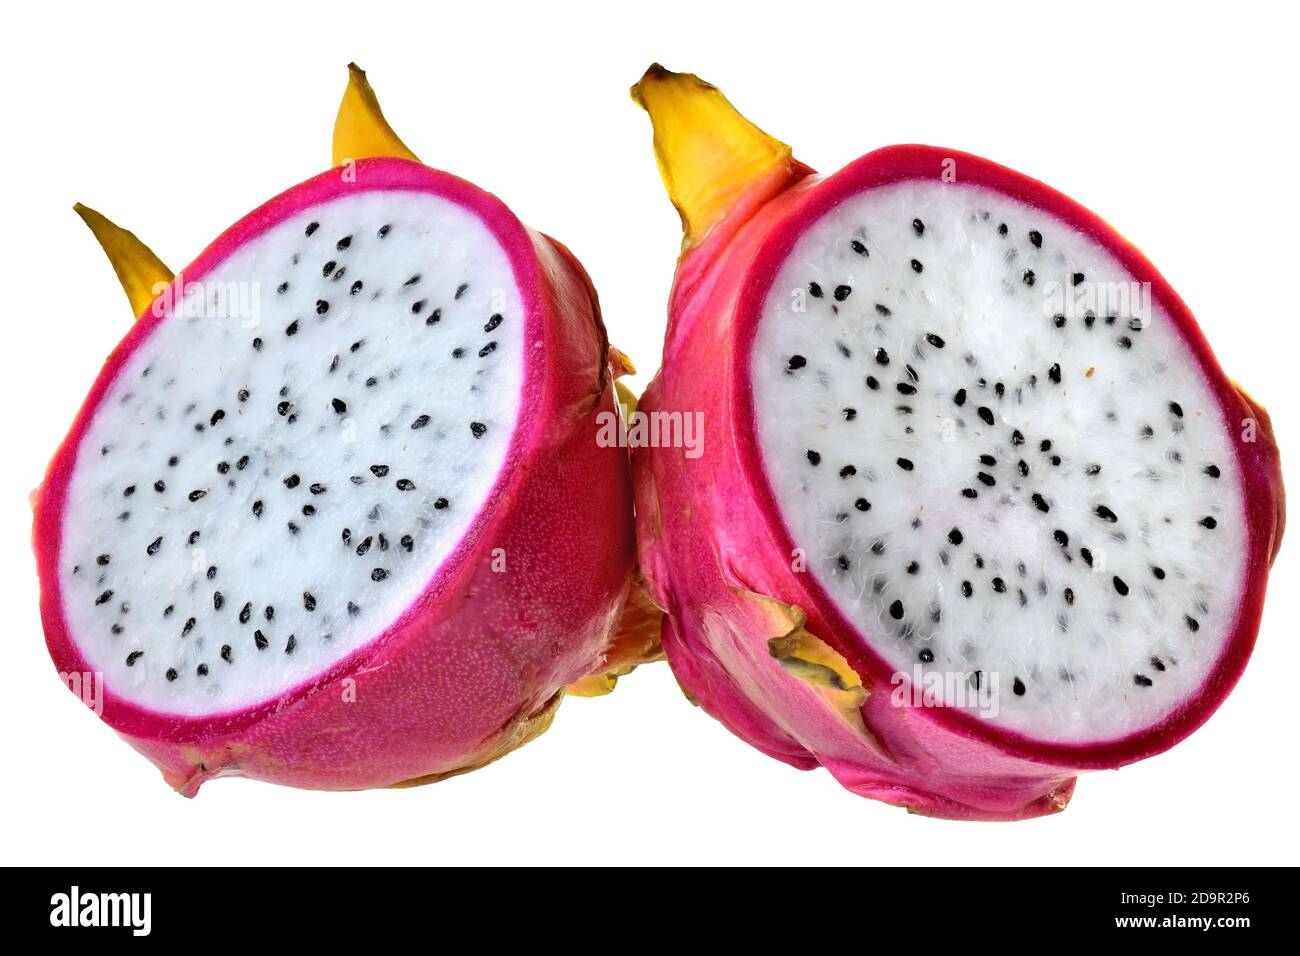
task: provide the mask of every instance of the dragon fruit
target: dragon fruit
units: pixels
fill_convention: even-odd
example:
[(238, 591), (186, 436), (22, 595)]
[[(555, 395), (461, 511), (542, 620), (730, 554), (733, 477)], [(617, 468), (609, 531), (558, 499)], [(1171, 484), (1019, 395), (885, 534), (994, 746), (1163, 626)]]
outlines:
[(546, 729), (567, 684), (610, 669), (613, 628), (629, 589), (634, 553), (627, 451), (596, 442), (598, 417), (615, 409), (611, 359), (594, 289), (566, 247), (522, 225), (501, 201), (465, 181), (421, 165), (386, 123), (364, 74), (354, 66), (335, 129), (335, 168), (283, 193), (236, 223), (178, 277), (131, 234), (88, 209), (78, 208), (109, 254), (139, 319), (109, 359), (35, 496), (35, 543), (48, 648), (61, 675), (183, 795), (216, 776), (237, 775), (306, 788), (351, 789), (427, 782), (492, 761)]
[(696, 418), (704, 430), (694, 454), (661, 440), (640, 443), (633, 464), (640, 561), (655, 602), (667, 611), (662, 642), (685, 692), (744, 741), (797, 768), (825, 767), (848, 789), (928, 816), (1017, 820), (1064, 809), (1079, 771), (1120, 766), (1170, 748), (1208, 718), (1239, 678), (1255, 640), (1270, 565), (1285, 522), (1279, 459), (1266, 413), (1224, 376), (1186, 306), (1143, 256), (1092, 213), (1040, 183), (974, 155), (919, 145), (882, 148), (822, 177), (737, 113), (714, 86), (653, 66), (632, 92), (652, 118), (657, 163), (685, 227), (661, 371), (643, 394), (638, 413), (660, 439)]

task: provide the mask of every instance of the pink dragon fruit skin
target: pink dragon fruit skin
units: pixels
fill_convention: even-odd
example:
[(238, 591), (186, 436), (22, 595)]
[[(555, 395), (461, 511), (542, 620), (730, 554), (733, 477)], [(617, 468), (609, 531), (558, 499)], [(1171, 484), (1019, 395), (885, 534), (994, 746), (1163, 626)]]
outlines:
[[(462, 180), (402, 158), (358, 160), (353, 177), (326, 172), (272, 199), (225, 232), (181, 276), (196, 284), (232, 254), (290, 217), (343, 195), (375, 191), (407, 191), (445, 198), (479, 218), (506, 252), (524, 303), (526, 353), (520, 414), (504, 465), (477, 517), (415, 601), (384, 631), (309, 680), (255, 706), (199, 716), (179, 716), (142, 707), (106, 686), (101, 718), (160, 768), (174, 789), (192, 796), (206, 780), (230, 774), (311, 789), (356, 789), (427, 781), (485, 764), (544, 730), (566, 685), (601, 668), (616, 618), (628, 591), (634, 553), (627, 453), (595, 442), (597, 415), (615, 409), (605, 333), (590, 281), (566, 248), (521, 224), (497, 198)], [(41, 607), (49, 652), (61, 674), (93, 671), (70, 633), (60, 572), (66, 495), (84, 437), (114, 380), (167, 316), (146, 311), (107, 361), (35, 496), (34, 541), (42, 590)], [(492, 561), (503, 554), (508, 564), (505, 574)]]
[[(640, 398), (639, 412), (702, 413), (703, 455), (693, 456), (671, 447), (638, 447), (633, 458), (639, 557), (654, 600), (666, 613), (661, 639), (669, 661), (686, 694), (736, 735), (769, 755), (803, 770), (823, 766), (850, 791), (927, 815), (957, 819), (1016, 820), (1060, 811), (1068, 804), (1079, 771), (1117, 767), (1163, 751), (1194, 731), (1223, 701), (1245, 666), (1258, 630), (1268, 569), (1283, 536), (1284, 500), (1279, 460), (1267, 414), (1225, 378), (1187, 308), (1149, 262), (1096, 216), (1043, 184), (975, 156), (923, 146), (895, 146), (873, 151), (832, 176), (818, 176), (732, 110), (714, 87), (655, 66), (632, 93), (654, 120), (659, 165), (688, 230), (669, 305), (669, 326), (661, 370)], [(760, 451), (749, 360), (769, 290), (795, 243), (817, 220), (848, 198), (879, 185), (934, 178), (953, 161), (962, 181), (1006, 193), (1095, 238), (1133, 274), (1151, 283), (1156, 301), (1171, 316), (1219, 402), (1225, 429), (1236, 429), (1244, 418), (1259, 424), (1258, 441), (1234, 443), (1249, 528), (1248, 586), (1238, 595), (1235, 624), (1209, 679), (1166, 719), (1129, 736), (1080, 743), (1055, 743), (1005, 729), (957, 708), (896, 703), (890, 698), (898, 668), (879, 655), (811, 573), (791, 567), (796, 543), (780, 509)], [(790, 631), (812, 635), (842, 659), (830, 686), (795, 676), (775, 657), (769, 641)]]

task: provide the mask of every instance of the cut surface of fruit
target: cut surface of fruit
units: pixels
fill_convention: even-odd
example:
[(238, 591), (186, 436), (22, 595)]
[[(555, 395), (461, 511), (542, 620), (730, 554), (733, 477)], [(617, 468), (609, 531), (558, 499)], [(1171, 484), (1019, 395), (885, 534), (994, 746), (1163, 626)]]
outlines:
[(1144, 282), (1099, 243), (1049, 212), (983, 186), (906, 179), (867, 190), (839, 203), (799, 236), (771, 285), (749, 358), (757, 432), (765, 469), (795, 545), (807, 553), (809, 571), (875, 652), (900, 671), (961, 672), (966, 686), (945, 683), (950, 703), (981, 711), (997, 696), (996, 724), (1045, 740), (1074, 743), (1125, 736), (1159, 723), (1206, 681), (1232, 634), (1242, 587), (1248, 527), (1230, 426), (1196, 359)]
[(60, 574), (69, 626), (90, 665), (127, 699), (154, 710), (190, 715), (246, 706), (275, 696), (333, 664), (391, 625), (459, 543), (489, 495), (516, 426), (522, 382), (522, 329), (527, 318), (508, 254), (478, 214), (440, 195), (408, 190), (375, 190), (306, 206), (244, 243), (195, 282), (122, 364), (81, 439), (64, 513)]

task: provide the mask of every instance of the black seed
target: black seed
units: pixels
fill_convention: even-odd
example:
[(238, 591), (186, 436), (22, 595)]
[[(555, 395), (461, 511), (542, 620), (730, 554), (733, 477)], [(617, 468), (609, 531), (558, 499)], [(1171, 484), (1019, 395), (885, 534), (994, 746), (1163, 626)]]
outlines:
[(993, 455), (985, 454), (979, 455), (979, 460), (984, 466), (996, 466), (996, 460)]
[(449, 505), (449, 501), (444, 497), (440, 497), (434, 501), (434, 508), (437, 510), (445, 510)]
[(487, 426), (479, 422), (471, 422), (469, 425), (471, 432), (476, 439), (481, 438), (486, 432)]
[(309, 517), (314, 515), (316, 512), (316, 507), (310, 504), (304, 504), (301, 509), (302, 514)]
[(213, 596), (214, 610), (220, 611), (224, 605), (224, 596), (220, 591), (216, 591)]
[(296, 647), (296, 635), (290, 634), (286, 642), (284, 653), (287, 655), (291, 655)]
[(879, 386), (879, 382), (874, 376), (868, 375), (865, 379), (865, 383), (870, 390), (878, 390)]
[(254, 350), (261, 350), (263, 345), (263, 340), (259, 337), (255, 337), (252, 341), (252, 346)]
[(994, 415), (988, 407), (984, 406), (980, 406), (978, 409), (978, 416), (984, 421), (986, 425), (992, 426), (994, 423)]
[(924, 648), (919, 652), (918, 657), (922, 663), (932, 663), (934, 660), (934, 654), (932, 650), (928, 648)]
[(252, 512), (256, 518), (260, 518), (264, 509), (263, 502), (260, 500), (256, 500), (252, 506)]
[(1032, 230), (1028, 232), (1028, 237), (1031, 243), (1037, 248), (1041, 248), (1042, 244), (1042, 236), (1040, 232), (1036, 230)]
[(1212, 478), (1217, 479), (1221, 476), (1221, 472), (1218, 466), (1213, 464), (1205, 466), (1203, 473)]
[(342, 414), (346, 412), (347, 408), (347, 403), (336, 397), (331, 400), (332, 409), (338, 414)]
[(963, 580), (961, 584), (961, 591), (964, 597), (970, 598), (973, 593), (973, 586), (969, 580)]
[(303, 604), (305, 609), (310, 612), (315, 610), (317, 602), (314, 596), (309, 592), (303, 592)]
[(855, 239), (851, 241), (850, 246), (853, 251), (858, 254), (864, 256), (870, 256), (866, 246), (860, 241)]
[(901, 382), (896, 384), (896, 388), (899, 393), (906, 395), (914, 395), (917, 390), (914, 386), (908, 383)]
[(95, 605), (98, 606), (105, 604), (112, 599), (114, 592), (111, 590), (106, 590), (99, 595), (95, 600)]
[(932, 333), (926, 333), (925, 337), (927, 342), (933, 347), (941, 349), (946, 345), (945, 341), (939, 335)]
[(1085, 278), (1084, 274), (1080, 272), (1075, 272), (1072, 276), (1072, 284), (1075, 286), (1081, 285)]
[(868, 500), (860, 497), (855, 502), (855, 508), (860, 511), (864, 512), (870, 510), (872, 506)]
[(1061, 369), (1059, 363), (1055, 363), (1048, 371), (1048, 378), (1054, 383), (1059, 384), (1061, 381)]
[(497, 349), (497, 341), (490, 341), (479, 350), (478, 355), (480, 358), (485, 357)]
[(1150, 659), (1150, 665), (1158, 671), (1163, 672), (1166, 670), (1166, 664), (1157, 656), (1152, 656)]
[(1022, 680), (1018, 677), (1016, 677), (1013, 682), (1013, 692), (1018, 696), (1024, 696), (1026, 692), (1026, 688)]
[(268, 640), (261, 630), (255, 630), (254, 635), (254, 639), (255, 645), (258, 650), (264, 650), (269, 644)]
[(164, 481), (160, 479), (154, 482), (153, 487), (156, 492), (161, 493), (165, 490), (165, 485)]
[(996, 576), (991, 580), (992, 589), (998, 593), (1004, 593), (1006, 589), (1005, 583), (1001, 577)]
[(962, 496), (971, 499), (978, 497), (978, 492), (973, 488), (965, 488), (961, 492)]
[(1053, 532), (1053, 536), (1056, 542), (1062, 547), (1067, 547), (1069, 542), (1068, 534), (1063, 530), (1057, 529)]
[(289, 287), (289, 283), (286, 281), (280, 284), (277, 288), (277, 294), (284, 294), (288, 291)]
[(296, 523), (289, 521), (286, 526), (291, 535), (295, 535), (299, 533), (300, 529)]
[(275, 614), (275, 608), (271, 605), (267, 605), (264, 609), (264, 617), (266, 621), (273, 621)]
[(966, 390), (962, 387), (953, 395), (953, 401), (958, 407), (963, 406), (966, 400)]
[(987, 473), (983, 472), (980, 472), (976, 475), (978, 480), (985, 485), (990, 487), (996, 484), (994, 477)]
[(329, 260), (324, 265), (322, 269), (322, 273), (324, 277), (329, 277), (333, 272), (337, 265), (336, 260)]
[(1035, 276), (1032, 270), (1025, 270), (1022, 275), (1022, 281), (1028, 286), (1033, 287), (1035, 280)]
[(905, 471), (911, 471), (914, 469), (914, 465), (912, 461), (904, 457), (900, 457), (895, 460), (898, 467)]
[(369, 552), (374, 537), (368, 536), (356, 547), (356, 554), (359, 556), (363, 556)]
[(1127, 584), (1119, 576), (1114, 576), (1112, 582), (1115, 589), (1121, 596), (1127, 596), (1130, 590)]
[(788, 359), (786, 367), (787, 371), (793, 371), (803, 367), (807, 364), (806, 358), (798, 354), (794, 354)]
[(503, 322), (503, 317), (499, 314), (493, 314), (484, 326), (484, 332), (489, 333), (495, 330)]
[(283, 479), (283, 483), (287, 488), (292, 489), (296, 488), (300, 483), (300, 477), (296, 474), (291, 474)]
[(852, 288), (847, 285), (837, 285), (833, 291), (833, 296), (836, 301), (843, 302), (852, 292)]
[(457, 288), (454, 294), (454, 299), (459, 300), (468, 289), (469, 287), (468, 283), (462, 283)]
[(310, 493), (314, 495), (319, 495), (325, 493), (329, 487), (317, 482), (310, 485), (309, 488)]
[(820, 285), (814, 281), (808, 284), (808, 292), (815, 298), (821, 298), (823, 295), (823, 291)]
[(350, 616), (356, 616), (360, 611), (360, 607), (350, 600), (347, 604), (347, 611)]
[(250, 620), (252, 608), (251, 602), (247, 602), (241, 609), (239, 614), (238, 619), (241, 624), (245, 624)]
[(295, 320), (286, 327), (285, 332), (286, 336), (293, 336), (299, 331), (299, 324), (297, 320)]
[(876, 312), (883, 317), (889, 317), (892, 315), (892, 311), (885, 305), (877, 303), (875, 307)]
[(217, 463), (219, 464), (215, 467), (219, 474), (226, 474), (230, 471), (230, 466), (228, 462), (223, 462)]
[(189, 493), (188, 498), (189, 501), (194, 502), (199, 500), (206, 496), (207, 491), (202, 489), (198, 489)]
[(1056, 328), (1063, 328), (1066, 323), (1066, 317), (1062, 314), (1058, 314), (1052, 319)]
[(374, 568), (371, 573), (371, 580), (377, 582), (384, 580), (388, 576), (388, 572), (382, 568)]
[(200, 538), (200, 532), (197, 530), (193, 530), (190, 534), (187, 539), (187, 544), (192, 545)]
[(249, 463), (250, 459), (248, 455), (243, 455), (236, 463), (236, 468), (241, 471), (245, 469)]
[(921, 262), (914, 258), (910, 262), (911, 267), (914, 272), (920, 274), (923, 270), (923, 266)]
[(307, 226), (305, 231), (305, 235), (309, 237), (319, 228), (319, 223), (314, 221)]
[(837, 559), (837, 565), (842, 570), (848, 570), (850, 566), (849, 558), (841, 554)]
[(410, 426), (411, 430), (418, 430), (423, 428), (428, 425), (431, 419), (429, 415), (425, 414), (421, 414), (417, 418), (413, 420)]
[(217, 565), (212, 565), (207, 568), (206, 574), (207, 580), (213, 580), (217, 576), (218, 570)]
[(164, 675), (169, 682), (173, 682), (179, 677), (177, 670), (174, 668), (168, 668)]
[(1089, 567), (1093, 567), (1093, 557), (1090, 549), (1085, 547), (1080, 549), (1080, 555)]
[(1158, 580), (1164, 580), (1166, 576), (1166, 572), (1161, 567), (1152, 565), (1150, 569), (1153, 576)]
[(1035, 506), (1042, 512), (1046, 513), (1050, 510), (1050, 506), (1043, 496), (1039, 493), (1035, 493), (1030, 497)]
[(842, 414), (845, 420), (850, 421), (855, 420), (857, 413), (856, 409), (851, 407), (842, 408)]
[(922, 221), (918, 218), (914, 218), (912, 221), (912, 228), (917, 236), (921, 236), (924, 232), (925, 227)]
[(883, 541), (877, 540), (871, 546), (870, 550), (874, 555), (879, 556), (885, 552), (885, 546)]
[(819, 452), (810, 449), (806, 451), (806, 458), (810, 464), (816, 466), (820, 464), (821, 460), (821, 456)]
[(181, 630), (181, 636), (183, 637), (187, 635), (191, 632), (196, 623), (196, 619), (193, 617), (189, 617), (186, 621)]
[(1074, 602), (1074, 591), (1068, 587), (1063, 590), (1063, 596), (1065, 601), (1068, 606), (1073, 606)]
[(874, 354), (874, 358), (877, 364), (881, 366), (888, 366), (890, 360), (887, 351), (883, 348), (877, 348)]
[(1199, 621), (1189, 615), (1185, 615), (1185, 623), (1189, 630), (1193, 632), (1198, 631), (1200, 626)]
[(1085, 468), (1085, 474), (1089, 476), (1095, 476), (1100, 473), (1101, 469), (1100, 464), (1091, 464)]
[(1216, 519), (1210, 516), (1206, 516), (1200, 520), (1199, 524), (1207, 529), (1213, 529), (1217, 527), (1217, 523)]
[(415, 314), (419, 314), (427, 303), (427, 300), (422, 300), (417, 301), (410, 306), (410, 311)]
[(322, 299), (318, 299), (315, 306), (315, 310), (318, 315), (323, 315), (328, 312), (330, 305), (328, 301)]
[(1177, 417), (1182, 418), (1184, 414), (1183, 410), (1179, 403), (1171, 401), (1168, 406), (1171, 413)]
[(1117, 517), (1115, 513), (1105, 505), (1098, 505), (1095, 510), (1095, 514), (1100, 518), (1111, 523), (1117, 522)]
[(277, 403), (277, 411), (280, 416), (285, 416), (289, 411), (292, 405), (289, 401), (285, 400)]
[(377, 477), (384, 478), (389, 472), (389, 465), (379, 465), (377, 464), (370, 466), (371, 472)]
[(1148, 687), (1152, 685), (1152, 680), (1144, 675), (1140, 674), (1134, 674), (1134, 683), (1138, 686)]
[(412, 480), (405, 478), (397, 479), (396, 486), (397, 490), (406, 491), (412, 490), (416, 487)]
[(401, 536), (400, 542), (401, 546), (408, 552), (413, 551), (414, 540), (412, 536), (408, 534)]
[(893, 619), (898, 620), (903, 618), (905, 611), (901, 600), (896, 600), (890, 605), (889, 612)]
[(856, 467), (850, 464), (843, 467), (839, 470), (839, 475), (842, 479), (854, 476), (857, 472)]
[(964, 539), (962, 532), (958, 528), (954, 527), (950, 531), (948, 535), (948, 539), (952, 545), (956, 546), (961, 544)]
[(338, 240), (335, 247), (340, 251), (347, 249), (350, 245), (352, 238), (350, 235)]
[(354, 296), (360, 293), (363, 288), (363, 284), (361, 280), (356, 280), (350, 287), (349, 293)]

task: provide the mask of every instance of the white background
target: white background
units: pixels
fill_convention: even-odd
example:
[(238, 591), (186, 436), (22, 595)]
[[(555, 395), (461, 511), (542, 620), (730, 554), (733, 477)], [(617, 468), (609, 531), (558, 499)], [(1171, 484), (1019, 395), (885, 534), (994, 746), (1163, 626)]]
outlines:
[(0, 252), (3, 288), (0, 527), (5, 647), (0, 698), (0, 854), (6, 862), (102, 864), (185, 863), (516, 863), (1195, 864), (1297, 862), (1297, 540), (1288, 541), (1277, 563), (1257, 651), (1237, 690), (1208, 725), (1172, 752), (1121, 771), (1086, 775), (1063, 815), (1016, 824), (964, 824), (919, 818), (848, 794), (823, 771), (800, 773), (754, 752), (682, 698), (664, 664), (639, 670), (606, 699), (567, 701), (546, 736), (486, 770), (423, 789), (342, 794), (300, 792), (242, 780), (214, 781), (192, 802), (172, 794), (155, 771), (61, 687), (42, 645), (27, 499), (104, 358), (129, 326), (129, 311), (108, 265), (70, 206), (84, 200), (135, 231), (176, 270), (252, 206), (329, 165), (330, 130), (350, 59), (366, 68), (397, 131), (422, 158), (496, 192), (527, 222), (568, 242), (597, 281), (612, 339), (639, 362), (638, 389), (656, 369), (679, 230), (651, 160), (649, 123), (626, 92), (652, 60), (711, 79), (747, 114), (824, 172), (888, 142), (924, 142), (977, 152), (1045, 180), (1102, 214), (1155, 261), (1196, 313), (1224, 367), (1271, 410), (1286, 463), (1300, 455), (1296, 314), (1298, 191), (1296, 19), (1291, 5), (1103, 4), (789, 3), (438, 4), (276, 3), (16, 5), (5, 16)]

